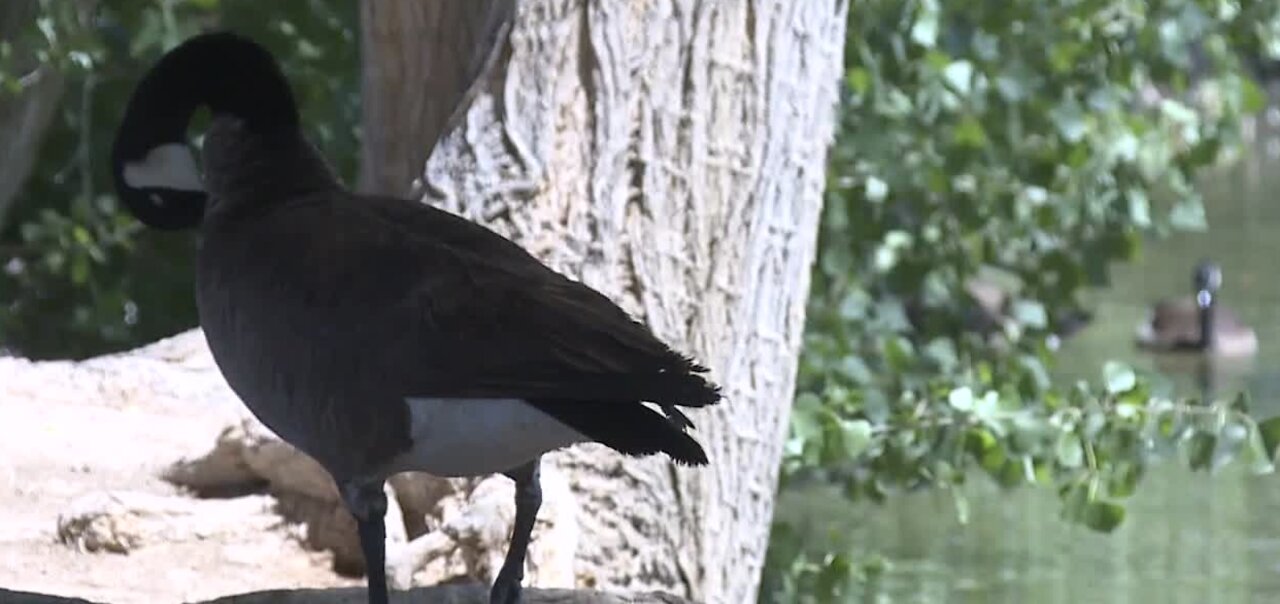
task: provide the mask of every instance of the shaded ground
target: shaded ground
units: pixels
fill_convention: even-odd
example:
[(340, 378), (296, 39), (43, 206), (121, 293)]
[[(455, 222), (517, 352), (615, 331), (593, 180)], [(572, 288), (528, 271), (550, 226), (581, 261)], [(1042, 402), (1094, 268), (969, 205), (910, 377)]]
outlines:
[[(208, 450), (218, 431), (235, 412), (235, 401), (129, 396), (129, 392), (114, 392), (70, 401), (62, 395), (75, 384), (33, 382), (30, 388), (14, 393), (22, 384), (0, 384), (0, 538), (0, 587), (123, 604), (191, 601), (256, 590), (281, 588), (359, 585), (359, 580), (341, 578), (331, 571), (329, 555), (304, 550), (295, 539), (296, 528), (281, 521), (246, 522), (245, 531), (217, 531), (186, 541), (149, 543), (126, 554), (83, 553), (57, 540), (58, 517), (84, 495), (105, 490), (175, 495), (178, 489), (156, 477), (163, 465), (181, 457), (194, 457)], [(0, 369), (0, 381), (11, 375)], [(0, 358), (0, 363), (18, 362)]]
[[(197, 330), (131, 352), (70, 363), (0, 358), (0, 604), (28, 601), (36, 593), (106, 604), (197, 602), (233, 595), (235, 604), (362, 601), (362, 579), (341, 577), (333, 571), (335, 557), (346, 569), (361, 561), (353, 527), (323, 469), (251, 420), (219, 375)], [(487, 601), (484, 586), (501, 563), (514, 514), (512, 484), (501, 476), (478, 479), (441, 479), (419, 474), (398, 476), (389, 483), (395, 510), (388, 525), (388, 570), (395, 586), (455, 584), (425, 593), (431, 602)], [(600, 561), (579, 554), (578, 504), (564, 471), (552, 456), (543, 469), (544, 502), (538, 517), (526, 575), (526, 586), (606, 585), (599, 573), (614, 561), (606, 551)], [(527, 591), (530, 602), (680, 602), (661, 594), (618, 598), (593, 592), (554, 590)], [(200, 499), (174, 485), (184, 484), (218, 496)], [(253, 491), (269, 483), (271, 495)]]

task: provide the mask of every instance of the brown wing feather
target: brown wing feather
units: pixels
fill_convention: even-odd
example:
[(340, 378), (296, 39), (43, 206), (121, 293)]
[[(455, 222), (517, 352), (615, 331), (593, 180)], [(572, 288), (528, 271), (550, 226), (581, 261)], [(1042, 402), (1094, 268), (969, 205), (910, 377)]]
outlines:
[(695, 442), (683, 435), (683, 425), (649, 411), (637, 401), (699, 406), (716, 402), (719, 390), (698, 374), (702, 369), (665, 346), (603, 296), (546, 268), (510, 241), (442, 211), (404, 201), (325, 196), (298, 199), (245, 220), (214, 211), (206, 220), (200, 284), (201, 320), (224, 375), (263, 421), (341, 476), (361, 471), (370, 460), (387, 459), (407, 447), (405, 397), (522, 398), (565, 420), (593, 438), (627, 453), (642, 454), (656, 447), (690, 464), (705, 459)]
[(395, 341), (380, 361), (399, 365), (388, 375), (413, 376), (402, 386), (407, 396), (512, 397), (597, 401), (640, 400), (688, 406), (708, 405), (719, 399), (719, 390), (700, 375), (705, 369), (672, 350), (603, 295), (546, 267), (517, 245), (476, 224), (434, 208), (381, 198), (358, 201), (376, 219), (401, 225), (404, 236), (416, 244), (384, 246), (378, 254), (395, 256), (377, 262), (402, 267), (414, 264), (418, 269), (386, 276), (404, 283), (383, 290), (408, 292), (386, 310), (370, 309), (371, 320), (401, 326)]

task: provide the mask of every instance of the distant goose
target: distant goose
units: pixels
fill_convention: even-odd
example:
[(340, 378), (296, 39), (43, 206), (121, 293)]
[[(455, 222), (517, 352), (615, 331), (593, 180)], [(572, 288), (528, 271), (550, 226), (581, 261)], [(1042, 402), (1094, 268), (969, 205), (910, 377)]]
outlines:
[[(368, 571), (369, 602), (386, 604), (383, 481), (400, 471), (424, 471), (445, 477), (504, 473), (516, 482), (516, 520), (507, 556), (491, 590), (491, 602), (519, 602), (526, 553), (541, 497), (538, 475), (540, 454), (579, 442), (597, 441), (627, 455), (664, 453), (680, 464), (706, 465), (706, 452), (685, 430), (693, 424), (674, 406), (703, 407), (720, 401), (719, 388), (700, 375), (707, 370), (669, 348), (603, 295), (546, 267), (516, 244), (479, 225), (427, 205), (399, 199), (355, 195), (344, 189), (318, 151), (304, 139), (291, 88), (271, 55), (256, 43), (232, 33), (197, 35), (164, 56), (142, 79), (128, 104), (113, 147), (112, 167), (119, 198), (140, 221), (157, 229), (200, 229), (196, 290), (200, 320), (218, 366), (231, 387), (264, 424), (329, 470), (357, 524)], [(201, 105), (211, 110), (201, 173), (185, 138), (189, 120)], [(642, 401), (658, 404), (667, 416), (649, 408)]]
[(1218, 303), (1217, 294), (1222, 284), (1222, 270), (1217, 264), (1204, 259), (1196, 267), (1193, 273), (1194, 296), (1163, 300), (1155, 305), (1147, 318), (1137, 329), (1136, 338), (1138, 345), (1148, 349), (1168, 351), (1179, 350), (1201, 351), (1223, 356), (1248, 356), (1257, 353), (1258, 341), (1255, 331), (1244, 323), (1232, 312)]

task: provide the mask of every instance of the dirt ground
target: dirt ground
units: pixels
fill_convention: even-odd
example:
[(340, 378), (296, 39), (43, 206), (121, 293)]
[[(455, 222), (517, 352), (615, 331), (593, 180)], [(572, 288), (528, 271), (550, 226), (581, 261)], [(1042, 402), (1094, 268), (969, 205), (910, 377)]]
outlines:
[[(146, 542), (126, 554), (82, 552), (58, 540), (58, 518), (79, 498), (101, 491), (124, 491), (176, 496), (178, 490), (157, 477), (161, 469), (179, 458), (193, 457), (210, 450), (220, 428), (235, 414), (234, 402), (185, 402), (143, 397), (101, 396), (70, 402), (60, 395), (40, 396), (39, 383), (22, 395), (0, 387), (0, 587), (121, 604), (181, 602), (265, 589), (362, 585), (362, 580), (338, 577), (331, 569), (328, 555), (305, 551), (297, 542), (297, 527), (283, 522), (264, 502), (262, 517), (244, 523), (243, 530), (221, 529), (171, 542)], [(61, 384), (47, 384), (50, 390), (60, 390)]]

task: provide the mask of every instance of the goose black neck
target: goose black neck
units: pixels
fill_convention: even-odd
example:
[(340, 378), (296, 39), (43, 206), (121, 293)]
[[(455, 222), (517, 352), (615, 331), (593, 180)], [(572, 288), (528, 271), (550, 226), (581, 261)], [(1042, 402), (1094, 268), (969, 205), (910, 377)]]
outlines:
[(1196, 295), (1200, 330), (1199, 349), (1208, 350), (1214, 346), (1215, 327), (1215, 298), (1212, 292), (1205, 290), (1200, 290)]

